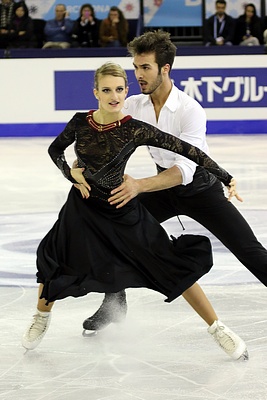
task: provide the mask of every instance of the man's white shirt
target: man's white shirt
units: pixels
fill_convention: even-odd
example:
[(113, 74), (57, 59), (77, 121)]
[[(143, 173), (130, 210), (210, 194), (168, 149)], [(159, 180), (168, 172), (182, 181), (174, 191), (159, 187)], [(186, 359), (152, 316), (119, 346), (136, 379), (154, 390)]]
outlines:
[[(206, 140), (206, 115), (204, 110), (198, 102), (173, 85), (172, 89), (168, 98), (161, 110), (157, 122), (153, 104), (149, 95), (140, 94), (131, 96), (125, 100), (125, 104), (122, 112), (127, 115), (131, 115), (134, 118), (150, 124), (165, 132), (169, 133), (191, 144), (196, 146), (208, 154), (209, 150)], [(182, 156), (166, 150), (149, 146), (148, 148), (152, 158), (156, 164), (164, 168), (169, 168), (175, 165), (180, 169), (183, 180), (183, 186), (192, 182), (196, 167), (196, 164)]]

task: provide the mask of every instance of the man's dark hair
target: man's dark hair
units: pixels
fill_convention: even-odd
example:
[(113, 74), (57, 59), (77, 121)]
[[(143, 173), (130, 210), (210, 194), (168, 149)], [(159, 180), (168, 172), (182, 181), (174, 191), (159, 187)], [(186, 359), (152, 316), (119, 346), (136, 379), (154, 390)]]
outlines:
[(216, 0), (216, 4), (220, 3), (218, 4), (224, 4), (226, 7), (226, 3), (227, 4), (225, 0)]
[(158, 65), (159, 71), (164, 65), (169, 64), (171, 70), (176, 54), (176, 47), (171, 41), (169, 33), (162, 30), (155, 31), (150, 31), (146, 32), (140, 36), (135, 38), (130, 42), (129, 42), (127, 47), (129, 52), (132, 57), (139, 55), (143, 53), (155, 53), (155, 60)]

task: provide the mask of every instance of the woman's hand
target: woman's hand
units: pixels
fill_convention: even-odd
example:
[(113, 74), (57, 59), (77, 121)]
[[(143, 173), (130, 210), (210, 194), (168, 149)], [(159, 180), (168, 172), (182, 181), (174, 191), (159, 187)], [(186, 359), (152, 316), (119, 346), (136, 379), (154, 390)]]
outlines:
[(88, 189), (82, 184), (74, 184), (74, 187), (79, 190), (80, 190), (80, 192), (82, 196), (82, 198), (87, 199), (90, 197), (90, 194)]
[(83, 168), (71, 168), (70, 173), (71, 171), (71, 176), (78, 182), (75, 184), (74, 185), (76, 189), (80, 190), (82, 197), (87, 199), (90, 195), (90, 193), (89, 193), (91, 189), (90, 185), (88, 184), (83, 175), (83, 173), (85, 169)]
[(228, 201), (231, 201), (233, 197), (236, 197), (237, 200), (241, 202), (243, 202), (243, 200), (239, 195), (236, 188), (236, 184), (237, 184), (235, 179), (233, 178), (232, 178), (228, 187)]

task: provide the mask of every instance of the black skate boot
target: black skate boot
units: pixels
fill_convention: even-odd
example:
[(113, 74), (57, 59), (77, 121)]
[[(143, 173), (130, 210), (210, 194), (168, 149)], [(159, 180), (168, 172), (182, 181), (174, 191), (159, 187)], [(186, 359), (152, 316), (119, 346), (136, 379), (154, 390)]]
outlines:
[(117, 323), (121, 322), (125, 319), (127, 312), (126, 292), (124, 290), (116, 293), (106, 293), (103, 301), (99, 309), (90, 317), (83, 322), (84, 334), (86, 330), (94, 331), (98, 331), (103, 329), (112, 323)]

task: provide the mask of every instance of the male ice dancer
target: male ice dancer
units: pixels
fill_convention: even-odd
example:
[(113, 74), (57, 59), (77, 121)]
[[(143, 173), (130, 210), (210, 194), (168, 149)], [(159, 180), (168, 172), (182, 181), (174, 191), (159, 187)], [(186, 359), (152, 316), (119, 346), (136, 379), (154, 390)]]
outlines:
[[(225, 197), (221, 183), (210, 173), (184, 158), (163, 150), (154, 148), (149, 148), (150, 153), (157, 167), (158, 175), (142, 179), (134, 179), (126, 174), (123, 185), (111, 192), (110, 203), (118, 207), (122, 207), (131, 199), (138, 195), (141, 201), (155, 218), (161, 222), (178, 215), (187, 215), (201, 224), (218, 238), (265, 286), (267, 282), (267, 252), (257, 240), (247, 222), (229, 200), (234, 197), (242, 201), (237, 192), (235, 186), (229, 188), (229, 198)], [(136, 78), (140, 86), (142, 94), (131, 96), (125, 101), (124, 113), (131, 115), (135, 118), (149, 123), (197, 146), (204, 151), (209, 152), (206, 140), (206, 116), (204, 110), (198, 103), (176, 87), (169, 76), (176, 53), (176, 47), (171, 41), (168, 33), (162, 31), (146, 32), (129, 43), (128, 49), (133, 58)], [(198, 283), (190, 288), (182, 295), (208, 325), (208, 331), (222, 348), (233, 358), (247, 357), (247, 350), (243, 341), (220, 321)], [(84, 330), (99, 330), (111, 323), (120, 321), (125, 317), (127, 309), (126, 295), (124, 291), (115, 294), (107, 293), (102, 304), (99, 309), (93, 316), (86, 319), (83, 324)]]

